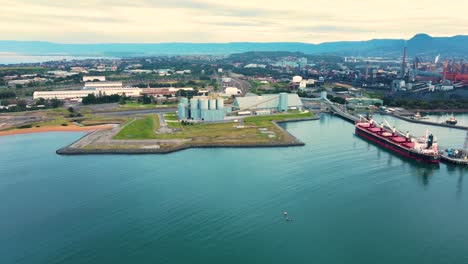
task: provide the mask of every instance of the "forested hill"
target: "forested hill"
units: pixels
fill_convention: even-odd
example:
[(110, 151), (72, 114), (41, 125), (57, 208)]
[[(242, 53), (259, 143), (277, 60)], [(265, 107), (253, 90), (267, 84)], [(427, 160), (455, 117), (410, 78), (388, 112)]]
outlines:
[(277, 51), (300, 52), (308, 54), (330, 54), (344, 56), (398, 56), (402, 54), (402, 50), (406, 42), (409, 56), (417, 55), (421, 56), (426, 55), (430, 56), (441, 54), (445, 56), (458, 55), (468, 55), (468, 35), (461, 35), (450, 37), (432, 37), (426, 34), (419, 34), (406, 41), (402, 39), (376, 39), (365, 41), (353, 41), (331, 42), (316, 44), (292, 42), (272, 42), (268, 43), (250, 42), (216, 43), (167, 43), (145, 44), (134, 43), (102, 44), (63, 44), (47, 42), (27, 41), (0, 41), (0, 52), (11, 52), (35, 55), (50, 55), (54, 54), (84, 56), (141, 56), (164, 55), (211, 54), (229, 54), (253, 51)]

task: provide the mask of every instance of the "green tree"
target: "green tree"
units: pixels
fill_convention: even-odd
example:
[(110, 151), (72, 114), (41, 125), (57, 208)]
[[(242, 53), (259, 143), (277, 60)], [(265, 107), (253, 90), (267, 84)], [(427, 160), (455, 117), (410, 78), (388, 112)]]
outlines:
[(53, 108), (57, 108), (63, 105), (63, 101), (59, 100), (54, 98), (55, 99), (51, 99), (50, 102), (50, 106)]
[(17, 103), (17, 107), (22, 110), (26, 109), (27, 104), (26, 101), (22, 100), (18, 100)]
[(36, 101), (36, 105), (46, 105), (46, 100), (44, 98), (40, 98)]

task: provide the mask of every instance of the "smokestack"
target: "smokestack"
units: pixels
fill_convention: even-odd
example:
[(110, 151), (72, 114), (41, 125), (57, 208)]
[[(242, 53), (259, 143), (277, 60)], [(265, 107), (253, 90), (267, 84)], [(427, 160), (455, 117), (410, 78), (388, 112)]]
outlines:
[(405, 76), (405, 72), (406, 60), (407, 46), (405, 41), (405, 44), (403, 58), (401, 68), (401, 78), (403, 79)]
[(365, 80), (368, 80), (368, 75), (369, 77), (368, 72), (369, 68), (368, 70), (369, 66), (369, 61), (366, 62), (366, 67)]

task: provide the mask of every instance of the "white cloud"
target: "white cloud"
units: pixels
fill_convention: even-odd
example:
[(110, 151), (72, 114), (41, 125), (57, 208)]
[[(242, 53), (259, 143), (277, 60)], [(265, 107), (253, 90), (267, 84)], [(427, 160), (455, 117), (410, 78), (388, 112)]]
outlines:
[(409, 38), (415, 34), (423, 32), (436, 36), (447, 36), (461, 34), (468, 34), (468, 19), (465, 13), (468, 8), (468, 2), (464, 0), (450, 0), (443, 2), (432, 0), (406, 1), (361, 0), (357, 1), (345, 0), (286, 1), (282, 0), (244, 0), (230, 1), (208, 0), (136, 0), (132, 1), (114, 0), (48, 1), (40, 0), (0, 0), (0, 38), (14, 40), (39, 40), (69, 43), (136, 42), (186, 42), (295, 41), (315, 43), (327, 41), (346, 40), (361, 40), (375, 38)]

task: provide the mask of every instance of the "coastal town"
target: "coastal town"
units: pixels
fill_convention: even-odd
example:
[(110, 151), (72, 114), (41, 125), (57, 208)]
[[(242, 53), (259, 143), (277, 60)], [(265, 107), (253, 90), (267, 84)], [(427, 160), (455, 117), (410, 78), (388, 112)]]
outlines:
[(192, 147), (254, 147), (295, 146), (304, 144), (277, 124), (285, 121), (318, 120), (321, 112), (343, 113), (352, 117), (354, 123), (360, 114), (373, 113), (390, 114), (410, 121), (466, 129), (466, 124), (456, 124), (455, 120), (435, 124), (419, 119), (419, 112), (467, 112), (468, 98), (468, 64), (463, 62), (463, 58), (447, 58), (442, 61), (438, 55), (433, 61), (425, 62), (420, 58), (407, 59), (406, 46), (400, 58), (375, 58), (327, 56), (285, 52), (252, 52), (222, 56), (188, 56), (112, 59), (63, 60), (31, 64), (11, 65), (0, 67), (0, 74), (5, 86), (1, 91), (0, 135), (49, 131), (89, 131), (88, 135), (70, 145), (58, 150), (58, 154), (141, 153), (165, 153)]
[(71, 1), (13, 0), (0, 3), (0, 251), (0, 264), (302, 264), (415, 264), (468, 263), (468, 190), (468, 1), (360, 1), (338, 0), (316, 1), (296, 0), (292, 1), (138, 0), (131, 1), (99, 0)]

